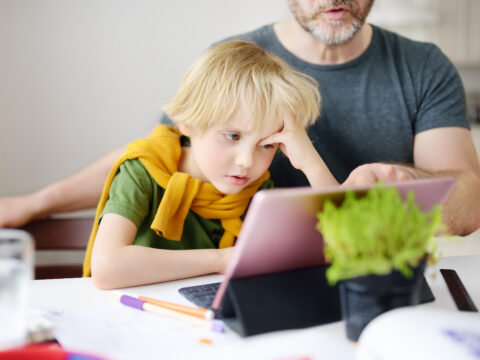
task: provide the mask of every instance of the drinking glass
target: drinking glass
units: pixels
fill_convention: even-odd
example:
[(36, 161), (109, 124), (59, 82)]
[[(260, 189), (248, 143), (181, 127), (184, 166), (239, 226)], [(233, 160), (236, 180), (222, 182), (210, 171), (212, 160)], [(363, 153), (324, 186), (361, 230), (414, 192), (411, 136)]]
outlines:
[(27, 316), (29, 296), (29, 290), (30, 282), (33, 277), (33, 259), (34, 245), (32, 237), (26, 232), (22, 230), (12, 229), (0, 229), (0, 350), (24, 344), (27, 336)]

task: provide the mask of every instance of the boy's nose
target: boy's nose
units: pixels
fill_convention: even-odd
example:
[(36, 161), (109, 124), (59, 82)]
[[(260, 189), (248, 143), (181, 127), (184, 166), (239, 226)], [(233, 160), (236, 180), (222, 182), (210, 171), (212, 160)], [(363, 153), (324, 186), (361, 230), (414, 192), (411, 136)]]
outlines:
[(252, 166), (253, 162), (253, 154), (251, 150), (248, 150), (244, 149), (243, 151), (239, 151), (239, 152), (236, 156), (235, 160), (235, 164), (240, 167), (246, 168), (250, 168)]

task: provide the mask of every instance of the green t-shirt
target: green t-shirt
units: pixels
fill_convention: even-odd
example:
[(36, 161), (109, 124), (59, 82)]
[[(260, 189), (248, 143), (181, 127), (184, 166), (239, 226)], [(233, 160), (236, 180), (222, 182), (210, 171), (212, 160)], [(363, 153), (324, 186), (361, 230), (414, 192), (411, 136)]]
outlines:
[[(193, 212), (189, 211), (185, 220), (181, 241), (169, 240), (156, 234), (150, 227), (155, 217), (158, 208), (162, 200), (165, 190), (157, 184), (139, 160), (127, 160), (120, 167), (110, 187), (109, 198), (100, 217), (100, 221), (105, 213), (116, 213), (129, 219), (137, 226), (138, 231), (133, 244), (148, 247), (179, 250), (186, 249), (218, 248), (220, 240), (224, 232), (219, 219), (206, 219)], [(272, 188), (274, 183), (268, 179), (259, 189)]]

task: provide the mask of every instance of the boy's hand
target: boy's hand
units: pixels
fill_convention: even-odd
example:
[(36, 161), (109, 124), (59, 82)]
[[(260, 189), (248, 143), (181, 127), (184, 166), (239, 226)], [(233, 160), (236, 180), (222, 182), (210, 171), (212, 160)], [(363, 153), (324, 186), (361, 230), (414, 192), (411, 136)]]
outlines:
[(284, 125), (281, 131), (266, 138), (259, 144), (262, 146), (278, 143), (280, 149), (289, 159), (293, 167), (299, 170), (305, 171), (309, 166), (318, 163), (321, 159), (309, 138), (305, 128), (299, 125), (292, 114), (289, 114), (284, 117)]
[(323, 160), (314, 147), (304, 127), (297, 123), (292, 113), (290, 113), (284, 117), (284, 125), (281, 131), (268, 137), (261, 142), (260, 146), (270, 145), (276, 143), (278, 143), (281, 150), (289, 159), (293, 167), (303, 172), (310, 183), (312, 187), (328, 186), (333, 185), (338, 185), (338, 183), (329, 170)]

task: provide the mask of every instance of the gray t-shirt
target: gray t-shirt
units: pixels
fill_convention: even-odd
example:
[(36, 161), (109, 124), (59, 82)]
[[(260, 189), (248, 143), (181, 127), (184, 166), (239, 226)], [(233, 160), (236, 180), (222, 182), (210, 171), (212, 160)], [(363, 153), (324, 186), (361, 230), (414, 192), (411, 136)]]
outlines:
[[(434, 128), (450, 126), (470, 128), (466, 120), (465, 97), (460, 77), (454, 67), (436, 45), (413, 41), (373, 25), (372, 43), (361, 56), (349, 62), (338, 65), (316, 65), (303, 61), (284, 48), (275, 35), (272, 25), (266, 25), (250, 33), (234, 36), (224, 40), (241, 39), (251, 41), (282, 58), (293, 68), (310, 76), (317, 80), (322, 97), (322, 108), (320, 117), (308, 132), (314, 145), (337, 180), (342, 183), (354, 168), (365, 163), (380, 162), (392, 162), (413, 163), (413, 143), (415, 134)], [(276, 186), (281, 187), (309, 185), (303, 173), (293, 168), (284, 154), (277, 154), (270, 168), (272, 178)]]

